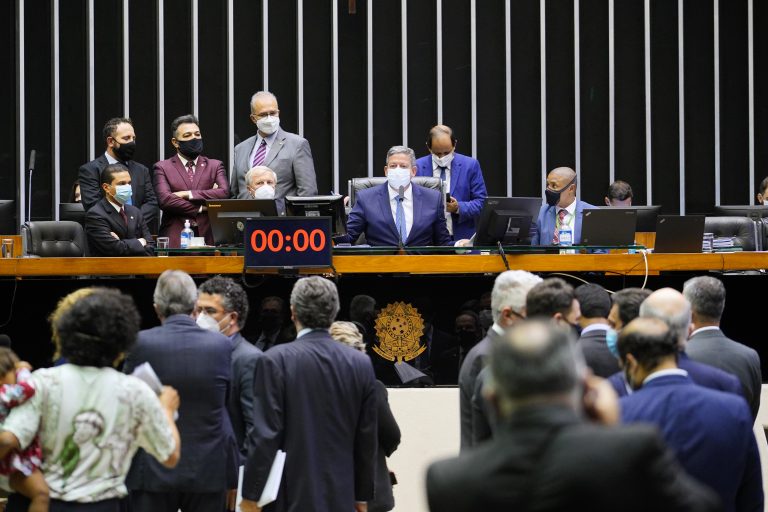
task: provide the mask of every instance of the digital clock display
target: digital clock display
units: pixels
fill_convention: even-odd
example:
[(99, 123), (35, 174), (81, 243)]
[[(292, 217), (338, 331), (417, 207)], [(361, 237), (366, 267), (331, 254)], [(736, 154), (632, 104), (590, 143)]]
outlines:
[(331, 217), (263, 217), (247, 220), (244, 232), (245, 264), (246, 268), (287, 268), (310, 267), (330, 267), (332, 255), (331, 228)]

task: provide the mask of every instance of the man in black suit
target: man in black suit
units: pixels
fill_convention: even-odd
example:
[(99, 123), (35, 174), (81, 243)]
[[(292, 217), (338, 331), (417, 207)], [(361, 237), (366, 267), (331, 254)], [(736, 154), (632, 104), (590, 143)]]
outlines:
[[(717, 497), (685, 474), (654, 430), (644, 426), (620, 427), (608, 426), (618, 421), (619, 411), (616, 397), (605, 380), (592, 376), (588, 377), (572, 331), (551, 322), (525, 321), (513, 327), (491, 350), (489, 397), (503, 421), (499, 431), (493, 439), (454, 458), (432, 464), (427, 473), (427, 494), (431, 512), (465, 512), (483, 510), (580, 510), (603, 511), (689, 510), (693, 511), (718, 510)], [(585, 416), (603, 425), (587, 423)]]
[(95, 159), (81, 166), (78, 172), (78, 181), (80, 185), (81, 198), (85, 211), (89, 210), (101, 200), (100, 174), (107, 165), (121, 163), (127, 167), (131, 176), (132, 196), (128, 204), (141, 209), (144, 220), (153, 232), (157, 231), (158, 205), (148, 167), (132, 160), (136, 147), (136, 138), (132, 122), (129, 118), (114, 118), (107, 121), (102, 131), (106, 146), (106, 152)]
[(139, 332), (136, 344), (126, 359), (125, 370), (128, 374), (142, 363), (149, 362), (162, 383), (173, 386), (185, 398), (179, 410), (178, 427), (181, 437), (182, 455), (178, 465), (173, 470), (164, 468), (142, 451), (135, 456), (126, 482), (129, 490), (132, 511), (155, 512), (221, 511), (225, 509), (227, 489), (236, 487), (235, 463), (237, 452), (236, 444), (226, 407), (226, 399), (231, 379), (231, 345), (224, 335), (199, 328), (192, 317), (198, 295), (195, 283), (189, 275), (180, 270), (167, 270), (159, 277), (153, 296), (155, 310), (161, 322), (161, 326)]
[(719, 368), (736, 376), (741, 383), (744, 395), (750, 407), (753, 421), (756, 417), (759, 409), (762, 380), (760, 359), (758, 353), (753, 349), (726, 337), (720, 327), (720, 321), (725, 306), (726, 290), (721, 280), (708, 276), (700, 276), (689, 280), (684, 284), (683, 295), (691, 303), (692, 317), (692, 332), (686, 345), (686, 352), (691, 359)]
[(610, 328), (607, 318), (611, 308), (611, 298), (602, 286), (590, 283), (581, 285), (575, 289), (575, 293), (581, 309), (581, 317), (579, 321), (581, 332), (579, 341), (587, 366), (591, 368), (595, 375), (606, 378), (619, 371), (618, 359), (610, 353), (606, 341), (606, 336)]
[(92, 256), (145, 256), (153, 254), (153, 242), (142, 212), (136, 207), (127, 203), (131, 195), (131, 176), (127, 168), (121, 164), (111, 164), (102, 169), (100, 179), (103, 196), (85, 215), (85, 229), (88, 241), (89, 251)]
[(376, 391), (373, 369), (366, 355), (334, 341), (327, 332), (339, 310), (339, 299), (335, 284), (318, 276), (298, 280), (291, 293), (290, 306), (297, 333), (297, 341), (272, 347), (257, 361), (254, 383), (254, 426), (249, 437), (249, 454), (244, 473), (241, 508), (243, 512), (261, 511), (257, 503), (262, 493), (277, 449), (286, 452), (285, 468), (277, 500), (270, 508), (273, 512), (293, 511), (312, 512), (366, 510), (366, 502), (373, 498), (377, 439)]

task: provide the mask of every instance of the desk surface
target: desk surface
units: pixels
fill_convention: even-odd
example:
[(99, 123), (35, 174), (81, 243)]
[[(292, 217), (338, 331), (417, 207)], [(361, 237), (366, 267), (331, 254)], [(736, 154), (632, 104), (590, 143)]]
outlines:
[[(0, 276), (15, 276), (142, 275), (155, 276), (167, 269), (180, 269), (192, 274), (240, 274), (243, 269), (243, 256), (171, 256), (165, 257), (67, 258), (24, 258), (0, 259)], [(357, 255), (335, 256), (332, 261), (338, 274), (462, 274), (499, 273), (506, 269), (499, 255), (458, 254), (454, 255)], [(624, 274), (643, 274), (646, 270), (642, 254), (513, 255), (506, 255), (510, 268), (541, 272), (565, 271), (574, 272), (600, 272)], [(649, 254), (647, 258), (649, 274), (663, 271), (746, 270), (768, 268), (768, 252), (738, 252), (702, 254)], [(306, 272), (332, 273), (332, 269), (311, 269)], [(277, 270), (267, 270), (260, 273), (273, 274)]]

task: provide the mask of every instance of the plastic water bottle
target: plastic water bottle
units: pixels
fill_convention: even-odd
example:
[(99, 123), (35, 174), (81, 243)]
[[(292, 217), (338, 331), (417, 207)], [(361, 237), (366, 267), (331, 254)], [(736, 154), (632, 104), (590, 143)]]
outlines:
[[(559, 228), (558, 232), (559, 246), (564, 247), (569, 247), (573, 245), (573, 232), (570, 226), (564, 224)], [(566, 249), (559, 252), (562, 254), (569, 254), (573, 253), (573, 250)]]
[(186, 249), (190, 246), (191, 240), (194, 234), (190, 226), (190, 221), (185, 219), (184, 228), (180, 235), (180, 248)]

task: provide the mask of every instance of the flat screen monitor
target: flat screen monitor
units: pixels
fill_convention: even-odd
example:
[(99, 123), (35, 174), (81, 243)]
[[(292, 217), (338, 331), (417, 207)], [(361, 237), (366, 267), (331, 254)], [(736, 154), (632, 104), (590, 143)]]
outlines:
[(19, 228), (17, 220), (16, 204), (15, 200), (0, 200), (0, 234), (12, 235), (13, 234), (18, 234)]
[(532, 236), (536, 233), (536, 222), (542, 203), (541, 197), (487, 197), (482, 210), (477, 224), (476, 235), (473, 244), (477, 246), (487, 246), (496, 245), (499, 241), (504, 245), (530, 245)]
[(310, 217), (317, 217), (324, 216), (331, 217), (332, 224), (331, 228), (333, 237), (341, 236), (346, 234), (346, 216), (343, 196), (339, 195), (328, 195), (324, 196), (286, 196), (285, 201), (286, 215), (297, 217), (305, 216)]
[(637, 215), (636, 232), (654, 232), (656, 228), (656, 221), (661, 209), (661, 205), (637, 206), (628, 207), (605, 207), (608, 208), (618, 210), (633, 210), (637, 211)]
[(743, 216), (748, 217), (754, 220), (758, 220), (762, 218), (768, 217), (768, 206), (758, 205), (732, 205), (724, 206), (715, 206), (715, 212), (716, 216)]
[(215, 246), (242, 246), (244, 241), (245, 220), (261, 217), (278, 217), (278, 210), (275, 199), (224, 199), (207, 201), (208, 215), (214, 240)]
[(63, 221), (74, 221), (84, 226), (85, 216), (85, 211), (82, 203), (59, 203), (59, 219)]

